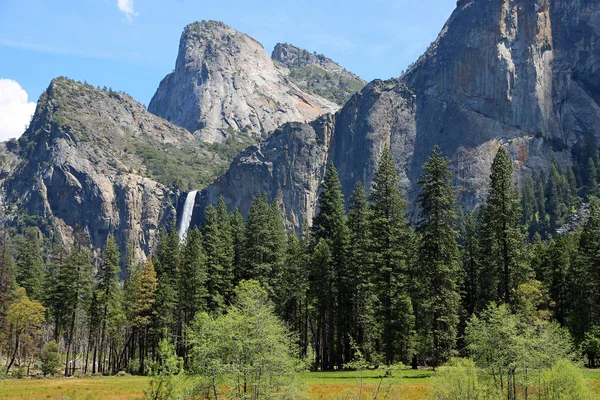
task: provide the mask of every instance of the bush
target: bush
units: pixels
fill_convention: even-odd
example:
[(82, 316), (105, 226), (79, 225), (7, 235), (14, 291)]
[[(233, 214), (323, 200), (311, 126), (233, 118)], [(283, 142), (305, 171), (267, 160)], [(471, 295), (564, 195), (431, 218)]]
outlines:
[(590, 389), (580, 369), (571, 362), (567, 360), (560, 360), (552, 368), (542, 373), (541, 386), (539, 390), (539, 400), (591, 400), (593, 397)]
[(431, 398), (438, 400), (489, 400), (497, 398), (493, 391), (481, 382), (479, 376), (478, 371), (473, 361), (469, 359), (452, 359), (447, 365), (439, 369), (434, 380)]
[(59, 346), (56, 341), (52, 341), (47, 343), (42, 352), (40, 356), (40, 368), (43, 375), (45, 376), (49, 374), (54, 375), (57, 371), (59, 367), (62, 363), (62, 359), (61, 355), (59, 351)]

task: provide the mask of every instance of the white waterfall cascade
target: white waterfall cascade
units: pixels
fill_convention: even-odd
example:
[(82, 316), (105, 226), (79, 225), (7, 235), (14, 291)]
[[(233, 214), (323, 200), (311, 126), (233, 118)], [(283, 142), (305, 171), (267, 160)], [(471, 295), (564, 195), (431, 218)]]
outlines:
[(180, 241), (184, 241), (188, 230), (190, 226), (194, 208), (196, 196), (199, 191), (190, 191), (187, 195), (184, 205), (183, 212), (180, 221), (178, 232), (179, 237)]

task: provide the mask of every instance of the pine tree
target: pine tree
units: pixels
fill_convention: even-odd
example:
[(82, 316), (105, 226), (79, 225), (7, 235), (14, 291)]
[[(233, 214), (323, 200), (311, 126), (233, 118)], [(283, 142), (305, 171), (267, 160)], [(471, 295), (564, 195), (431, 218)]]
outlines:
[(230, 225), (234, 251), (233, 270), (233, 285), (236, 286), (243, 278), (243, 270), (245, 261), (244, 257), (245, 253), (245, 227), (244, 218), (238, 209), (230, 215)]
[(139, 374), (145, 373), (145, 362), (148, 357), (148, 328), (152, 321), (152, 311), (154, 303), (156, 302), (157, 280), (156, 272), (151, 258), (148, 258), (141, 269), (131, 275), (130, 290), (130, 318), (133, 329), (132, 337), (134, 341), (137, 337), (137, 345), (139, 364)]
[(57, 240), (53, 245), (50, 255), (44, 282), (44, 304), (47, 309), (47, 313), (52, 320), (54, 329), (53, 335), (53, 340), (58, 342), (66, 327), (69, 310), (65, 305), (68, 300), (71, 272), (66, 264), (68, 256), (68, 252), (63, 243)]
[(181, 314), (179, 327), (178, 331), (179, 335), (184, 335), (186, 326), (188, 326), (193, 319), (196, 313), (207, 310), (207, 303), (208, 295), (206, 284), (208, 279), (207, 272), (206, 257), (203, 246), (203, 240), (201, 232), (196, 228), (189, 231), (186, 237), (185, 245), (182, 252), (181, 263), (181, 268), (179, 276), (179, 304), (178, 308)]
[(64, 373), (66, 377), (75, 371), (75, 364), (71, 357), (75, 358), (75, 340), (78, 333), (83, 334), (83, 326), (82, 319), (89, 309), (92, 295), (93, 270), (91, 253), (84, 245), (83, 233), (78, 230), (75, 234), (75, 242), (59, 272), (59, 277), (60, 287), (63, 288), (66, 329), (65, 349), (66, 347), (65, 368)]
[(416, 275), (418, 280), (419, 302), (416, 308), (417, 326), (423, 353), (434, 367), (440, 366), (449, 359), (456, 345), (457, 330), (460, 301), (457, 284), (459, 273), (458, 252), (455, 209), (456, 201), (449, 164), (450, 160), (442, 156), (440, 148), (436, 146), (432, 154), (423, 167), (423, 172), (419, 181), (422, 190), (419, 195), (420, 217), (417, 230), (421, 238), (419, 247), (418, 268)]
[[(97, 282), (94, 299), (98, 317), (96, 322), (98, 323), (100, 329), (98, 346), (99, 354), (99, 363), (98, 370), (101, 372), (105, 371), (105, 359), (110, 351), (108, 342), (112, 339), (124, 321), (124, 312), (122, 308), (122, 296), (120, 284), (120, 254), (118, 250), (117, 245), (113, 237), (109, 236), (105, 245), (97, 275)], [(116, 366), (113, 364), (113, 373)], [(95, 364), (95, 356), (93, 361)]]
[(0, 346), (2, 343), (2, 336), (6, 329), (5, 320), (8, 309), (13, 292), (16, 286), (14, 262), (11, 252), (11, 246), (10, 237), (6, 231), (0, 233)]
[(288, 236), (286, 249), (284, 267), (282, 275), (280, 294), (280, 305), (275, 304), (281, 310), (279, 313), (288, 324), (293, 332), (298, 333), (298, 342), (300, 353), (300, 357), (304, 358), (307, 354), (309, 334), (308, 317), (308, 292), (309, 288), (308, 275), (308, 260), (302, 243), (294, 233)]
[(334, 277), (334, 283), (329, 293), (321, 293), (320, 295), (331, 296), (334, 300), (331, 304), (332, 308), (329, 313), (333, 320), (335, 335), (334, 347), (331, 351), (334, 364), (341, 368), (344, 359), (349, 359), (352, 353), (349, 337), (351, 329), (352, 307), (351, 301), (349, 265), (348, 255), (349, 251), (349, 233), (346, 220), (344, 201), (341, 185), (337, 171), (331, 162), (327, 169), (324, 180), (321, 186), (321, 192), (318, 203), (318, 212), (313, 222), (313, 235), (317, 241), (321, 239), (326, 240), (331, 253), (331, 261)]
[(366, 192), (363, 186), (359, 181), (355, 186), (350, 199), (350, 207), (348, 215), (348, 225), (350, 233), (350, 249), (349, 274), (350, 278), (348, 291), (351, 295), (351, 302), (353, 306), (352, 314), (352, 323), (353, 329), (351, 333), (354, 342), (365, 356), (371, 358), (374, 346), (373, 328), (375, 324), (373, 312), (373, 302), (372, 295), (373, 291), (372, 278), (373, 273), (370, 250), (371, 246), (369, 230), (370, 210)]
[(209, 295), (208, 302), (208, 307), (209, 311), (218, 311), (224, 309), (232, 294), (233, 288), (233, 270), (234, 250), (230, 227), (226, 212), (222, 197), (219, 202), (219, 209), (215, 209), (211, 204), (205, 209), (205, 222), (203, 229), (204, 246), (207, 259), (207, 266), (208, 278), (207, 287)]
[(269, 205), (266, 194), (262, 192), (253, 198), (245, 230), (245, 250), (243, 274), (242, 279), (253, 279), (259, 281), (261, 285), (269, 294), (271, 300), (278, 304), (278, 283), (281, 279), (285, 254), (286, 238), (285, 229), (279, 208), (275, 204)]
[(387, 148), (382, 154), (374, 178), (372, 190), (370, 194), (371, 208), (370, 230), (373, 271), (373, 280), (376, 300), (375, 313), (376, 319), (381, 323), (380, 343), (377, 350), (382, 352), (385, 362), (389, 364), (399, 361), (407, 362), (411, 359), (413, 348), (414, 313), (408, 289), (411, 249), (413, 240), (411, 230), (404, 212), (406, 204), (399, 186), (400, 181), (391, 152)]
[(504, 149), (500, 148), (492, 164), (490, 188), (486, 203), (483, 209), (483, 215), (481, 235), (482, 269), (480, 284), (482, 288), (482, 299), (486, 305), (488, 301), (504, 302), (510, 305), (512, 291), (520, 284), (526, 282), (531, 276), (527, 258), (525, 239), (520, 229), (521, 212), (519, 196), (512, 176), (513, 172), (512, 162)]
[(315, 355), (315, 368), (322, 370), (332, 370), (335, 364), (334, 343), (335, 338), (333, 308), (335, 297), (325, 295), (333, 292), (335, 281), (335, 276), (332, 264), (331, 256), (331, 252), (325, 239), (320, 239), (315, 247), (311, 257), (309, 281), (312, 307), (315, 314), (311, 317), (315, 325), (313, 333), (313, 343)]
[(546, 209), (549, 220), (549, 228), (551, 233), (556, 232), (557, 228), (564, 222), (568, 209), (568, 186), (565, 177), (560, 174), (556, 160), (554, 158), (546, 186)]
[(181, 242), (176, 228), (173, 224), (167, 231), (161, 231), (159, 235), (159, 240), (156, 253), (152, 260), (154, 264), (158, 281), (156, 296), (157, 301), (154, 303), (153, 314), (154, 316), (153, 325), (155, 336), (155, 345), (161, 339), (165, 331), (175, 333), (178, 316), (178, 311), (177, 306), (178, 300), (177, 287), (179, 280), (180, 264)]
[(28, 298), (39, 301), (42, 297), (42, 284), (44, 277), (44, 271), (43, 260), (41, 254), (41, 245), (38, 236), (39, 232), (37, 228), (26, 228), (21, 236), (17, 237), (16, 243), (16, 255), (15, 259), (16, 277), (17, 284), (26, 290)]
[(474, 314), (477, 308), (478, 302), (478, 273), (480, 269), (480, 252), (479, 247), (477, 219), (472, 212), (468, 212), (465, 217), (461, 230), (460, 243), (463, 276), (462, 281), (462, 292), (463, 298), (462, 302), (466, 320)]
[(589, 157), (587, 161), (586, 170), (586, 178), (587, 188), (586, 193), (589, 197), (589, 195), (595, 195), (598, 190), (598, 181), (596, 165), (593, 158)]
[(584, 227), (580, 237), (578, 253), (579, 257), (574, 275), (577, 293), (573, 293), (576, 300), (576, 304), (573, 315), (575, 327), (575, 333), (577, 338), (581, 338), (586, 331), (596, 324), (600, 317), (600, 206), (600, 200), (592, 198), (590, 204), (590, 216)]

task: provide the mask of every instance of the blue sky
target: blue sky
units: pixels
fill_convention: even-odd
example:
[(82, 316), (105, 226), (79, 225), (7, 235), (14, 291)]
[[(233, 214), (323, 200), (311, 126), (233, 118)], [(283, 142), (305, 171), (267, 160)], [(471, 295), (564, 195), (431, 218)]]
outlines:
[[(70, 0), (0, 0), (0, 81), (0, 112), (0, 139), (6, 138), (2, 128), (13, 115), (30, 113), (31, 107), (53, 78), (61, 75), (93, 84), (127, 92), (144, 104), (148, 104), (161, 79), (174, 68), (180, 34), (186, 24), (199, 20), (219, 20), (259, 40), (269, 54), (277, 42), (285, 42), (326, 55), (367, 80), (395, 77), (420, 55), (435, 38), (456, 5), (456, 0), (345, 0), (298, 1), (294, 0)], [(23, 102), (23, 92), (16, 89), (19, 85), (30, 98)], [(20, 103), (22, 111), (14, 111)]]

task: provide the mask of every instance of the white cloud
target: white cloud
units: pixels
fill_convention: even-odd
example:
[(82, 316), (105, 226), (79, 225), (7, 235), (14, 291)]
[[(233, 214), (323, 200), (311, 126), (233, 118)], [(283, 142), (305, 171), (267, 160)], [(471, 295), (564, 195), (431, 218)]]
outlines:
[(139, 13), (135, 12), (133, 2), (133, 0), (117, 0), (117, 5), (119, 9), (126, 17), (129, 22), (133, 21), (133, 17), (135, 17), (139, 15)]
[(21, 136), (29, 124), (36, 107), (36, 102), (28, 102), (28, 94), (16, 81), (8, 79), (0, 79), (0, 141), (3, 141)]

